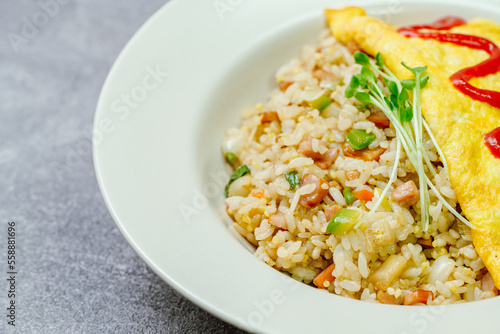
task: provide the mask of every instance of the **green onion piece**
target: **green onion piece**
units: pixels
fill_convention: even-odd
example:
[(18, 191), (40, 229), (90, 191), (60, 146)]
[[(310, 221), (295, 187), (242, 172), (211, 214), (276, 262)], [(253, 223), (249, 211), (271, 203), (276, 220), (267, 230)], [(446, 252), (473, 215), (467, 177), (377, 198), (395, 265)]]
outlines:
[(296, 171), (292, 171), (284, 174), (285, 177), (288, 182), (289, 182), (290, 186), (289, 190), (293, 190), (300, 182), (298, 174)]
[(232, 163), (236, 162), (238, 158), (237, 157), (234, 153), (228, 152), (226, 154), (226, 158), (228, 162), (232, 164)]
[(357, 221), (359, 218), (359, 212), (355, 210), (349, 209), (342, 209), (331, 219), (327, 227), (326, 232), (327, 234), (344, 235), (353, 227), (355, 226)]
[(236, 170), (235, 171), (230, 178), (225, 188), (225, 194), (226, 198), (228, 197), (228, 193), (230, 185), (236, 180), (249, 173), (250, 173), (250, 169), (245, 165), (242, 165)]
[(324, 95), (321, 96), (315, 100), (311, 101), (308, 101), (308, 104), (311, 108), (316, 109), (320, 112), (321, 112), (326, 108), (332, 103), (332, 100), (328, 97)]
[(347, 134), (346, 139), (347, 141), (354, 150), (360, 150), (365, 148), (371, 144), (376, 138), (375, 134), (371, 133), (367, 133), (365, 130), (357, 129), (353, 129)]
[(363, 112), (371, 109), (366, 105), (362, 104), (355, 104), (355, 106), (359, 111)]
[(344, 188), (343, 193), (344, 197), (346, 201), (347, 205), (350, 205), (355, 202), (356, 198), (351, 189), (349, 188)]

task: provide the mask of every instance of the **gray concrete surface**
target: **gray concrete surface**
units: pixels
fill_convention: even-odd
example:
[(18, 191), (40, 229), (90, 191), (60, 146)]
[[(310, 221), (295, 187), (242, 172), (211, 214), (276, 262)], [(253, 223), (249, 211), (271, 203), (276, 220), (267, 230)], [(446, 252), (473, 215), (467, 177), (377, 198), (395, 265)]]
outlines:
[[(210, 315), (181, 296), (153, 273), (132, 250), (115, 226), (98, 189), (92, 159), (90, 135), (98, 95), (108, 71), (121, 50), (132, 35), (166, 0), (121, 0), (64, 0), (16, 1), (0, 0), (0, 289), (0, 333), (240, 333), (237, 329)], [(9, 221), (16, 222), (15, 305), (15, 327), (7, 324), (9, 302), (8, 291), (10, 287), (7, 260), (7, 230)]]

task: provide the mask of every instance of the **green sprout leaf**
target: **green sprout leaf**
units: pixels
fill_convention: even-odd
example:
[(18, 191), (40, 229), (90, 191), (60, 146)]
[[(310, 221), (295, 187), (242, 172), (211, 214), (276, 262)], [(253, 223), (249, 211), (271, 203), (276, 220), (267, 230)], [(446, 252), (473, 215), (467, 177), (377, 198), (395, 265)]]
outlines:
[(357, 91), (354, 95), (355, 98), (360, 102), (364, 104), (372, 104), (371, 98), (369, 94), (365, 92)]
[(379, 68), (383, 68), (384, 66), (383, 58), (380, 52), (375, 56), (376, 64)]
[(427, 76), (422, 77), (420, 81), (420, 87), (421, 89), (425, 87), (427, 85), (429, 78), (428, 74)]
[(356, 51), (353, 56), (356, 63), (364, 66), (368, 66), (370, 65), (369, 56), (364, 53), (360, 52), (361, 51)]
[(417, 67), (413, 68), (408, 66), (403, 62), (401, 62), (401, 64), (415, 75), (416, 78), (417, 76), (417, 74), (422, 74), (426, 71), (428, 67), (427, 66), (421, 67)]
[(413, 110), (412, 106), (408, 106), (407, 108), (402, 108), (400, 111), (400, 116), (399, 118), (402, 123), (411, 121), (413, 117)]
[(353, 97), (356, 91), (360, 85), (359, 80), (357, 77), (358, 76), (353, 76), (349, 85), (345, 91), (345, 95), (348, 99), (349, 98)]

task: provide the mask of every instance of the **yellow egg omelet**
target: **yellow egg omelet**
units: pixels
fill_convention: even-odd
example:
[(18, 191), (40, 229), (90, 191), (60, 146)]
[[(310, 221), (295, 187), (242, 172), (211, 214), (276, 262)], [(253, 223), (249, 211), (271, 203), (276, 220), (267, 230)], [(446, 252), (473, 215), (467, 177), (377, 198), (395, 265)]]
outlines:
[[(449, 77), (460, 69), (476, 65), (489, 57), (486, 52), (430, 39), (408, 38), (399, 34), (396, 27), (366, 15), (363, 9), (356, 7), (348, 7), (338, 10), (326, 9), (327, 20), (335, 38), (344, 44), (357, 43), (363, 51), (373, 56), (380, 52), (387, 66), (400, 80), (411, 78), (411, 73), (401, 65), (402, 60), (410, 67), (428, 66), (427, 74), (431, 77), (426, 87), (422, 92), (422, 112), (444, 154), (448, 164), (450, 180), (456, 194), (463, 213), (475, 227), (472, 231), (473, 242), (477, 252), (492, 275), (496, 286), (500, 289), (500, 159), (494, 157), (484, 143), (483, 136), (500, 126), (500, 109), (483, 102), (476, 101), (463, 94), (452, 86)], [(484, 19), (474, 19), (463, 25), (452, 28), (450, 32), (472, 35), (486, 38), (500, 46), (500, 25)], [(479, 88), (500, 91), (500, 74), (496, 73), (485, 77), (472, 79), (470, 83)]]

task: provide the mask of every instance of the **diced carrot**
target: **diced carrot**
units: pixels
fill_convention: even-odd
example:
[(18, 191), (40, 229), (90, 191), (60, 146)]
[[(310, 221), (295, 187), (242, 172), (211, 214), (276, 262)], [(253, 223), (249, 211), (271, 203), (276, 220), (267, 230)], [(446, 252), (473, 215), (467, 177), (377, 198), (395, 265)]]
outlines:
[(257, 191), (252, 191), (252, 196), (258, 198), (264, 198), (265, 196), (265, 191), (262, 189)]
[(422, 303), (427, 305), (429, 298), (429, 296), (432, 301), (434, 299), (434, 295), (432, 291), (418, 289), (409, 293), (404, 297), (403, 304), (406, 305), (413, 305), (418, 303)]
[(389, 127), (390, 123), (390, 121), (387, 117), (382, 111), (378, 110), (370, 115), (367, 119), (376, 125), (385, 128), (385, 127)]
[(279, 83), (279, 87), (281, 91), (286, 91), (287, 88), (293, 84), (293, 82), (288, 81), (284, 81)]
[(261, 120), (261, 124), (269, 123), (273, 121), (279, 121), (279, 117), (277, 112), (272, 111), (270, 112), (265, 112), (261, 113), (262, 117)]
[(313, 281), (314, 284), (319, 288), (324, 289), (322, 288), (327, 288), (335, 279), (335, 278), (332, 274), (332, 273), (335, 268), (334, 262), (324, 269), (318, 274), (316, 276)]
[(353, 191), (354, 196), (360, 200), (369, 201), (371, 201), (374, 196), (374, 193), (370, 192), (369, 190), (364, 189), (357, 191)]

